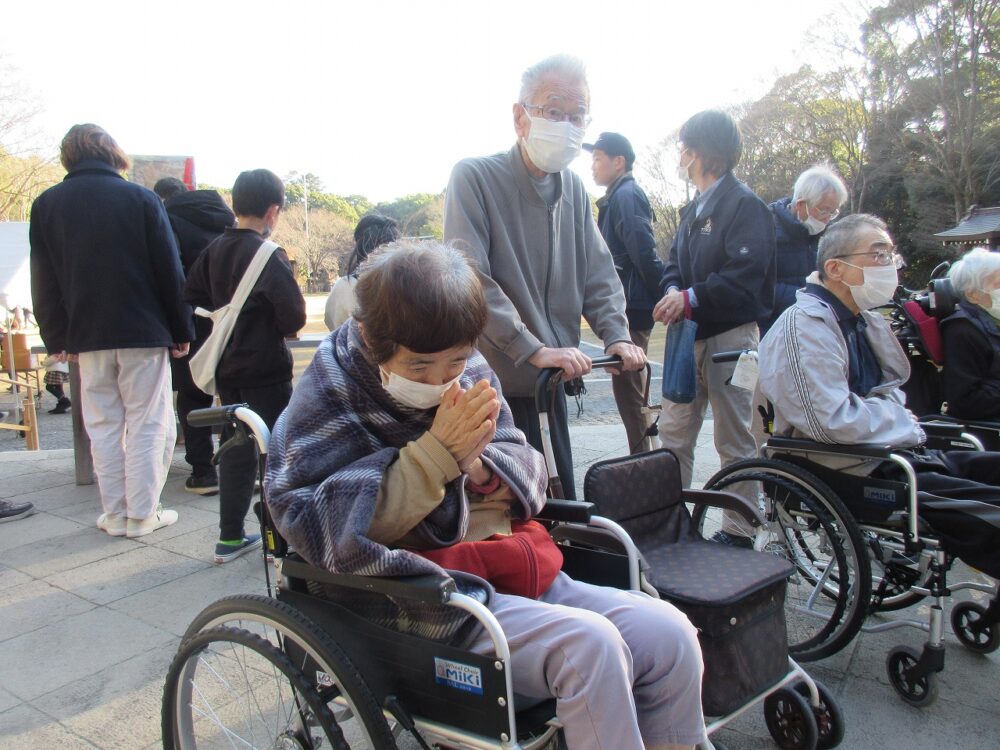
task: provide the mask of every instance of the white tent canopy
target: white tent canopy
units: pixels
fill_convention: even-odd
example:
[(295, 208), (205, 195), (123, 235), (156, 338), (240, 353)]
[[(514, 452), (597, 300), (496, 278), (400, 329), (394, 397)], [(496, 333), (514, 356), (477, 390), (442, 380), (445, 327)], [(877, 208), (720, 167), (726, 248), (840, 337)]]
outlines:
[(29, 255), (30, 250), (28, 232), (29, 224), (25, 222), (0, 222), (0, 306), (10, 309), (17, 307), (32, 308), (30, 280)]

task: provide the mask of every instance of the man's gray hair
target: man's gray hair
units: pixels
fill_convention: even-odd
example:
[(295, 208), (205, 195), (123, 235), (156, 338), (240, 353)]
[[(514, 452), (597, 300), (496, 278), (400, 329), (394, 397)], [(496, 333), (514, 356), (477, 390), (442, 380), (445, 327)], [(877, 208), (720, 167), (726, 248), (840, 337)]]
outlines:
[(992, 252), (985, 248), (979, 247), (971, 250), (966, 254), (950, 268), (948, 276), (955, 291), (967, 297), (970, 292), (988, 292), (985, 283), (986, 277), (1000, 271), (1000, 253)]
[(847, 200), (849, 196), (848, 191), (843, 181), (837, 173), (828, 165), (816, 165), (802, 172), (795, 182), (793, 194), (793, 201), (804, 200), (809, 206), (815, 206), (826, 194), (831, 192), (835, 194), (838, 206), (842, 206)]
[(829, 225), (819, 242), (817, 256), (817, 270), (821, 279), (825, 279), (824, 266), (826, 261), (844, 256), (857, 251), (858, 244), (862, 236), (871, 229), (876, 229), (887, 232), (887, 225), (882, 219), (870, 214), (851, 214)]
[(547, 77), (555, 76), (568, 82), (580, 84), (586, 90), (589, 99), (589, 87), (587, 83), (586, 70), (583, 61), (576, 57), (560, 53), (551, 56), (529, 67), (522, 75), (519, 102), (523, 103), (528, 101), (534, 94), (543, 80)]

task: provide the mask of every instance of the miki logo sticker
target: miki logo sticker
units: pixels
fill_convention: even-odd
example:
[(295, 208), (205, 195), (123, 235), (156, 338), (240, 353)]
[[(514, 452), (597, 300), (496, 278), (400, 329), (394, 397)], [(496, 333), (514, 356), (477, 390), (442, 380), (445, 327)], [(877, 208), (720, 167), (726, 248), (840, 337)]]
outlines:
[(464, 664), (434, 657), (435, 669), (435, 679), (436, 683), (479, 695), (483, 695), (482, 674), (479, 668)]

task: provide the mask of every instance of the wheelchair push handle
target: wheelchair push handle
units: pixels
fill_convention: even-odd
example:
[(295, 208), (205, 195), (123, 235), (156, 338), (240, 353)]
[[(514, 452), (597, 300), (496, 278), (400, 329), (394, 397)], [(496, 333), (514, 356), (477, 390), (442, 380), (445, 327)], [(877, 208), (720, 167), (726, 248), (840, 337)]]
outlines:
[[(551, 400), (549, 394), (550, 390), (562, 382), (563, 372), (562, 368), (546, 368), (541, 370), (536, 381), (535, 392), (535, 398), (536, 410), (540, 413), (549, 413)], [(622, 366), (622, 358), (616, 355), (605, 355), (591, 359), (592, 370), (618, 367)], [(647, 361), (647, 371), (649, 366)]]
[(247, 443), (252, 437), (260, 454), (266, 456), (270, 437), (270, 430), (261, 418), (245, 404), (231, 404), (223, 406), (194, 410), (187, 415), (188, 424), (194, 427), (212, 427), (220, 425), (230, 425), (234, 430), (234, 435), (221, 445), (215, 454), (213, 461), (217, 466), (220, 456), (233, 447)]
[(232, 404), (223, 406), (206, 408), (194, 410), (189, 413), (187, 419), (190, 426), (198, 428), (219, 426), (233, 423), (236, 420), (235, 413), (240, 404)]

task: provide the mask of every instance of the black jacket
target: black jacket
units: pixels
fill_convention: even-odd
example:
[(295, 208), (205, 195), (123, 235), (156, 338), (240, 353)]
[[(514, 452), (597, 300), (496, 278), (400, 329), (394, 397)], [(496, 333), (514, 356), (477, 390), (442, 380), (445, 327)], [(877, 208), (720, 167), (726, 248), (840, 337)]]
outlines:
[(770, 328), (783, 311), (795, 303), (795, 292), (804, 287), (806, 277), (816, 269), (817, 249), (821, 234), (810, 235), (805, 225), (800, 222), (789, 209), (792, 198), (786, 197), (768, 205), (773, 217), (776, 241), (776, 278), (774, 304), (770, 316), (761, 320), (762, 335)]
[(607, 194), (598, 201), (598, 227), (611, 252), (625, 291), (627, 315), (631, 329), (650, 330), (653, 326), (651, 311), (662, 296), (660, 284), (663, 274), (663, 265), (655, 252), (655, 240), (651, 224), (652, 212), (647, 197), (630, 173), (626, 173), (609, 188)]
[[(306, 324), (305, 302), (294, 278), (290, 264), (284, 251), (280, 249), (269, 259), (237, 319), (232, 336), (217, 368), (216, 376), (219, 386), (227, 388), (248, 388), (265, 386), (292, 380), (292, 358), (284, 339), (298, 332)], [(214, 310), (229, 303), (244, 273), (264, 239), (258, 232), (248, 229), (231, 228), (207, 247), (191, 268), (184, 289), (184, 299), (192, 305)]]
[(692, 309), (692, 317), (698, 323), (697, 338), (702, 339), (717, 335), (748, 322), (754, 322), (767, 316), (773, 305), (775, 277), (775, 239), (773, 222), (768, 207), (745, 185), (728, 172), (709, 196), (701, 215), (695, 218), (696, 200), (681, 209), (681, 219), (663, 275), (663, 288), (693, 289), (698, 305)]
[[(218, 193), (213, 190), (200, 190), (179, 193), (166, 200), (164, 204), (179, 247), (181, 261), (186, 276), (192, 267), (205, 248), (228, 228), (235, 226), (236, 222), (235, 216)], [(195, 337), (191, 349), (192, 354), (200, 348), (200, 343), (211, 333), (211, 322), (205, 318), (194, 315)], [(177, 361), (178, 366), (188, 366), (189, 356)]]
[(207, 245), (218, 237), (228, 228), (235, 226), (236, 222), (235, 216), (219, 194), (213, 190), (198, 190), (189, 192), (179, 193), (166, 200), (165, 207), (179, 246), (183, 269), (186, 275)]
[(961, 419), (1000, 419), (1000, 325), (986, 311), (964, 300), (954, 313), (942, 322), (942, 335), (944, 351), (943, 381), (949, 415)]
[(32, 307), (48, 351), (77, 353), (122, 348), (166, 347), (192, 340), (191, 310), (181, 299), (183, 276), (174, 236), (159, 198), (151, 191), (123, 179), (110, 165), (99, 161), (83, 161), (67, 174), (63, 182), (46, 190), (33, 203), (30, 221)]

